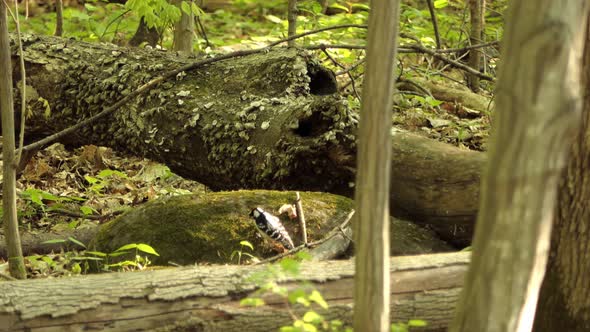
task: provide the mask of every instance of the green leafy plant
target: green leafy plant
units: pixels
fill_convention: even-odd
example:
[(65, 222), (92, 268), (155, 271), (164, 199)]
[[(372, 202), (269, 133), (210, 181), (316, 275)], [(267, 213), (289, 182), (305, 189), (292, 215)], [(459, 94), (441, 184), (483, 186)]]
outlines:
[(230, 256), (230, 261), (232, 261), (236, 256), (237, 258), (237, 264), (239, 265), (241, 264), (242, 256), (245, 256), (251, 259), (255, 259), (256, 257), (251, 254), (243, 251), (247, 248), (248, 248), (253, 251), (254, 249), (253, 245), (248, 241), (244, 240), (243, 240), (239, 242), (240, 246), (240, 249), (236, 250), (233, 251)]
[(127, 175), (122, 172), (114, 170), (107, 169), (103, 170), (95, 177), (88, 175), (84, 176), (85, 180), (90, 184), (89, 190), (98, 194), (102, 193), (103, 190), (109, 185), (113, 178), (121, 178), (126, 179)]
[(391, 326), (390, 331), (393, 332), (410, 332), (412, 327), (423, 327), (428, 326), (426, 322), (422, 320), (410, 320), (406, 323), (393, 323)]
[[(307, 253), (299, 252), (295, 258), (286, 258), (282, 260), (277, 264), (269, 265), (267, 269), (258, 273), (252, 275), (252, 280), (261, 286), (254, 296), (244, 299), (239, 303), (244, 306), (261, 306), (265, 304), (264, 300), (260, 296), (266, 293), (271, 293), (279, 296), (285, 300), (289, 311), (294, 319), (291, 325), (281, 327), (280, 332), (299, 332), (330, 331), (334, 332), (349, 331), (353, 330), (344, 326), (340, 320), (328, 320), (315, 310), (320, 309), (327, 310), (329, 306), (322, 296), (320, 292), (313, 288), (309, 283), (305, 283), (299, 287), (290, 291), (285, 287), (279, 285), (277, 280), (283, 279), (287, 277), (295, 277), (300, 274), (300, 261), (311, 259)], [(305, 312), (300, 316), (295, 313), (296, 308), (304, 308)]]
[(121, 247), (116, 250), (108, 255), (107, 257), (116, 257), (129, 254), (134, 251), (134, 260), (124, 260), (120, 262), (111, 264), (106, 264), (104, 266), (107, 270), (114, 267), (119, 268), (129, 269), (129, 268), (142, 270), (143, 269), (151, 264), (151, 262), (147, 256), (141, 256), (139, 252), (159, 256), (159, 255), (154, 249), (154, 248), (146, 244), (141, 243), (139, 244), (128, 244)]
[[(144, 269), (151, 264), (148, 256), (139, 254), (141, 253), (158, 256), (159, 255), (154, 248), (146, 244), (141, 243), (137, 244), (128, 244), (121, 247), (111, 253), (105, 253), (98, 251), (83, 250), (79, 252), (70, 246), (74, 244), (86, 250), (86, 245), (71, 236), (65, 239), (55, 239), (42, 242), (45, 244), (65, 244), (68, 251), (58, 254), (61, 267), (54, 263), (54, 259), (46, 255), (40, 255), (30, 256), (29, 260), (35, 262), (37, 267), (40, 268), (39, 261), (48, 265), (43, 268), (58, 271), (68, 271), (75, 274), (86, 273), (90, 271), (132, 270), (140, 270)], [(133, 254), (133, 259), (129, 260), (125, 260), (115, 263), (109, 263), (109, 259), (129, 254)]]
[[(301, 262), (311, 258), (306, 252), (298, 252), (294, 258), (286, 258), (282, 260), (277, 264), (269, 265), (265, 270), (255, 273), (251, 276), (252, 280), (261, 287), (251, 297), (245, 298), (240, 301), (240, 305), (257, 307), (265, 305), (265, 301), (262, 298), (263, 295), (269, 293), (276, 295), (284, 299), (288, 307), (288, 311), (293, 318), (293, 324), (286, 326), (281, 326), (280, 332), (315, 332), (319, 331), (336, 332), (353, 332), (352, 328), (344, 325), (343, 321), (337, 320), (328, 320), (321, 314), (317, 310), (328, 310), (329, 306), (327, 302), (323, 297), (320, 292), (309, 283), (305, 282), (295, 289), (289, 290), (285, 287), (278, 284), (277, 280), (284, 280), (287, 278), (295, 278), (300, 275)], [(412, 319), (405, 323), (395, 323), (391, 325), (391, 332), (409, 332), (412, 327), (423, 327), (427, 325), (426, 321)], [(303, 309), (303, 315), (298, 315), (295, 309)]]

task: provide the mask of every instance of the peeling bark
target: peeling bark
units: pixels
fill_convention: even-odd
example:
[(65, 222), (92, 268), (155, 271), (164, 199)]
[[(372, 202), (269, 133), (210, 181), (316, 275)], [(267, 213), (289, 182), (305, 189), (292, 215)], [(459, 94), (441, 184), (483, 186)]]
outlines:
[[(166, 331), (186, 330), (209, 331), (271, 331), (293, 323), (283, 299), (271, 295), (263, 297), (267, 305), (260, 307), (245, 307), (239, 305), (240, 300), (254, 293), (257, 287), (249, 279), (252, 274), (264, 270), (265, 266), (194, 266), (183, 268), (131, 273), (116, 273), (72, 278), (35, 280), (24, 282), (0, 282), (0, 331), (54, 331), (73, 330), (135, 331), (139, 330)], [(428, 321), (427, 331), (443, 331), (448, 324), (469, 262), (469, 253), (447, 254), (399, 257), (391, 259), (392, 300), (391, 309), (393, 322), (421, 319)], [(352, 288), (354, 269), (352, 261), (329, 261), (323, 262), (303, 263), (299, 276), (285, 278), (280, 284), (294, 290), (303, 281), (309, 281), (323, 296), (330, 305), (329, 311), (317, 310), (328, 319), (340, 319), (350, 326), (352, 310)], [(299, 315), (303, 311), (295, 310)]]

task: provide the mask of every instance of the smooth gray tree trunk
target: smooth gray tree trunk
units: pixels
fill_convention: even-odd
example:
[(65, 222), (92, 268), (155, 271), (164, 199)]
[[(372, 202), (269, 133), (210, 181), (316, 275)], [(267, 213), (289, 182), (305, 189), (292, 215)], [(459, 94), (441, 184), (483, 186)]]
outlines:
[(523, 332), (531, 330), (539, 290), (544, 273), (557, 194), (557, 186), (580, 114), (580, 77), (582, 48), (584, 39), (587, 0), (554, 1), (514, 1), (510, 3), (502, 49), (503, 53), (496, 99), (496, 111), (488, 165), (483, 181), (480, 209), (473, 247), (474, 254), (456, 315), (450, 330), (454, 332)]
[(389, 201), (391, 161), (391, 115), (394, 78), (394, 67), (396, 62), (397, 36), (399, 21), (399, 1), (373, 0), (371, 4), (367, 46), (367, 65), (364, 78), (360, 116), (355, 201), (356, 209), (354, 231), (356, 249), (355, 264), (355, 285), (354, 298), (355, 302), (354, 327), (356, 331), (389, 331), (389, 311), (390, 291), (389, 268)]

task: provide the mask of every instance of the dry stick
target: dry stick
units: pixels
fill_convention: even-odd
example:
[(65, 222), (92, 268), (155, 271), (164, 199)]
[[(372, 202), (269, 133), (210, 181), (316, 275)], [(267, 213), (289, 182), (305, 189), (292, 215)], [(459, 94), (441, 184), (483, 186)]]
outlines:
[(53, 208), (51, 209), (46, 212), (51, 213), (63, 215), (70, 217), (80, 218), (84, 219), (93, 220), (97, 220), (102, 221), (109, 218), (122, 214), (124, 211), (116, 211), (103, 215), (91, 214), (93, 215), (88, 215), (81, 213), (80, 213), (66, 209), (60, 208)]
[(9, 281), (17, 281), (18, 279), (11, 276), (7, 274), (3, 273), (0, 272), (0, 277), (5, 279)]
[(468, 66), (453, 60), (447, 58), (439, 54), (435, 51), (428, 49), (421, 45), (415, 44), (413, 45), (405, 45), (405, 46), (416, 50), (430, 55), (457, 68), (461, 69), (471, 74), (475, 75), (484, 80), (495, 82), (495, 78), (485, 74), (481, 73), (477, 70), (474, 69)]
[[(26, 113), (26, 75), (24, 59), (24, 51), (23, 53), (21, 34), (19, 20), (18, 10), (16, 10), (16, 14), (11, 11), (8, 5), (5, 0), (3, 0), (6, 7), (7, 11), (11, 16), (15, 23), (17, 35), (19, 51), (20, 53), (19, 60), (20, 58), (19, 64), (21, 76), (21, 117), (19, 139), (19, 148), (16, 155), (14, 162), (13, 160), (14, 165), (18, 165), (20, 162), (22, 154), (22, 147), (24, 143), (24, 137)], [(16, 0), (15, 1), (15, 8), (19, 9), (18, 8), (18, 4)]]
[(296, 192), (296, 210), (302, 234), (302, 240), (304, 245), (308, 245), (307, 237), (306, 224), (302, 206), (300, 194), (299, 192)]
[(300, 251), (303, 249), (316, 246), (328, 241), (339, 233), (343, 233), (341, 234), (352, 242), (352, 240), (346, 234), (343, 227), (346, 227), (350, 221), (356, 210), (352, 210), (347, 216), (344, 222), (337, 226), (331, 231), (330, 231), (326, 237), (317, 241), (302, 245), (283, 253), (260, 261), (253, 265), (258, 265), (275, 261)]
[(435, 51), (438, 53), (457, 53), (469, 50), (488, 47), (489, 46), (496, 46), (500, 44), (500, 40), (495, 40), (497, 41), (493, 41), (485, 43), (466, 46), (461, 48), (456, 48), (442, 49)]
[(158, 84), (184, 71), (187, 71), (209, 64), (236, 57), (244, 56), (268, 51), (272, 47), (290, 40), (300, 38), (312, 34), (324, 31), (345, 28), (366, 28), (366, 25), (352, 24), (346, 24), (344, 25), (332, 26), (302, 33), (286, 38), (279, 40), (261, 48), (250, 50), (244, 50), (228, 53), (220, 56), (199, 61), (180, 67), (154, 79), (141, 86), (124, 97), (114, 104), (95, 115), (87, 119), (82, 121), (77, 124), (22, 148), (23, 151), (28, 151), (40, 148), (44, 146), (78, 130), (83, 127), (92, 123), (99, 119), (104, 117), (110, 114), (125, 104), (130, 100), (150, 90)]
[(440, 34), (439, 32), (437, 18), (435, 13), (435, 9), (433, 4), (433, 0), (426, 0), (429, 10), (433, 26), (437, 48), (437, 49), (441, 49), (441, 45)]
[[(347, 73), (351, 82), (352, 89), (358, 101), (362, 100), (358, 92), (357, 91), (355, 83), (354, 78), (350, 72), (349, 70)], [(322, 52), (337, 66), (343, 69), (346, 69), (346, 67), (338, 62), (338, 61), (331, 56), (326, 49), (322, 49)]]

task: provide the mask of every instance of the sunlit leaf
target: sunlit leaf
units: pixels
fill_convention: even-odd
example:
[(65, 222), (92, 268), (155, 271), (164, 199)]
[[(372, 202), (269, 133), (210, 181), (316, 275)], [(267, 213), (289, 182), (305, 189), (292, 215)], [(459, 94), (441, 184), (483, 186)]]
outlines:
[(126, 251), (132, 249), (136, 249), (138, 246), (138, 244), (127, 244), (115, 250), (115, 252)]
[(328, 309), (328, 307), (329, 307), (327, 303), (323, 298), (320, 292), (316, 290), (313, 290), (309, 296), (309, 300), (310, 300), (321, 306), (324, 309)]
[(250, 248), (252, 250), (254, 250), (254, 247), (249, 241), (243, 240), (241, 242), (240, 240), (240, 245), (243, 246)]
[(137, 249), (142, 252), (158, 256), (160, 255), (154, 250), (154, 248), (146, 244), (145, 244), (142, 243), (137, 245)]
[(78, 245), (84, 248), (86, 248), (86, 247), (83, 243), (76, 239), (72, 237), (68, 237), (68, 239), (69, 241)]
[(318, 314), (314, 311), (309, 311), (305, 313), (303, 317), (303, 321), (309, 323), (318, 323), (323, 321), (323, 320), (322, 316)]

